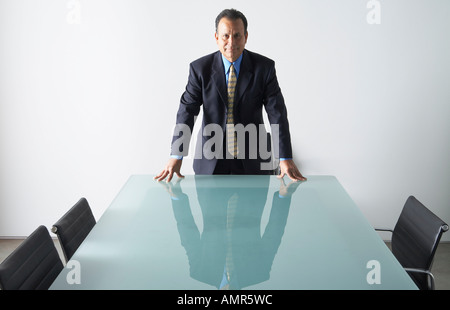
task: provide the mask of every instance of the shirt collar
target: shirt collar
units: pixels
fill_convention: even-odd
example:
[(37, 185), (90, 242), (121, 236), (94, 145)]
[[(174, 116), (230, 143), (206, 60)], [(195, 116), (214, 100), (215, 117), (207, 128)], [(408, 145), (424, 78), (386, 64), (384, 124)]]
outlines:
[(236, 61), (232, 63), (231, 62), (224, 57), (222, 53), (222, 58), (224, 65), (226, 75), (227, 74), (228, 74), (231, 64), (233, 64), (234, 68), (235, 68), (236, 76), (238, 76), (239, 75), (240, 67), (242, 60), (243, 56), (243, 52)]

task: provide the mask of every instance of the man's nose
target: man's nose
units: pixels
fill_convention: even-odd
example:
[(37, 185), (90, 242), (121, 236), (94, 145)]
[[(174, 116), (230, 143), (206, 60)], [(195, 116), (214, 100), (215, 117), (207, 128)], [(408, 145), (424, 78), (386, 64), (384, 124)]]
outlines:
[(228, 45), (233, 46), (234, 41), (233, 36), (230, 36), (228, 40)]

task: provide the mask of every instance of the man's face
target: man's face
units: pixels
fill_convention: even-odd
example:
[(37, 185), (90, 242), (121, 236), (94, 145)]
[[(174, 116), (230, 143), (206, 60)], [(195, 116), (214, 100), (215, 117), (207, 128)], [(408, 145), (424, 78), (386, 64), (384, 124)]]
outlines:
[(239, 19), (235, 20), (230, 20), (224, 16), (220, 21), (217, 28), (217, 32), (215, 34), (216, 41), (220, 51), (228, 61), (232, 62), (236, 61), (242, 53), (245, 47), (247, 41), (248, 33), (245, 33), (243, 20)]

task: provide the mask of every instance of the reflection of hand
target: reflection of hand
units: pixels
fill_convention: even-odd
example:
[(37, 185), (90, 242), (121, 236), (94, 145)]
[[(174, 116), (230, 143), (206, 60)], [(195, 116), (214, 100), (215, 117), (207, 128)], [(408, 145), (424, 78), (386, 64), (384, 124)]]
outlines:
[(291, 181), (286, 187), (286, 185), (283, 178), (280, 179), (281, 182), (280, 187), (279, 194), (284, 197), (291, 196), (297, 189), (301, 182), (293, 181)]
[(164, 187), (171, 197), (176, 198), (177, 198), (183, 193), (180, 185), (179, 185), (182, 180), (183, 180), (182, 178), (178, 178), (174, 185), (170, 182), (159, 182), (159, 184), (160, 184)]

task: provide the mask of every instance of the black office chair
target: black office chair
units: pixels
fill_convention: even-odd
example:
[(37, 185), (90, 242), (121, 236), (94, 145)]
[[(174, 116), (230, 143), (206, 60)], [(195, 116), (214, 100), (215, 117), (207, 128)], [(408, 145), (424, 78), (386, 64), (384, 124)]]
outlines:
[(17, 247), (0, 265), (0, 288), (3, 290), (47, 290), (64, 267), (53, 241), (50, 236), (49, 232), (45, 226), (40, 226)]
[(56, 234), (58, 238), (62, 248), (66, 261), (69, 261), (75, 252), (94, 226), (95, 226), (96, 222), (88, 202), (85, 198), (81, 198), (76, 204), (53, 225), (52, 232)]
[(392, 236), (391, 245), (393, 254), (415, 282), (419, 289), (424, 290), (434, 290), (434, 277), (431, 271), (432, 264), (436, 250), (440, 241), (442, 234), (448, 230), (449, 226), (428, 209), (412, 195), (407, 200), (404, 206), (397, 222), (393, 230), (376, 228), (377, 231), (388, 231), (392, 232)]

